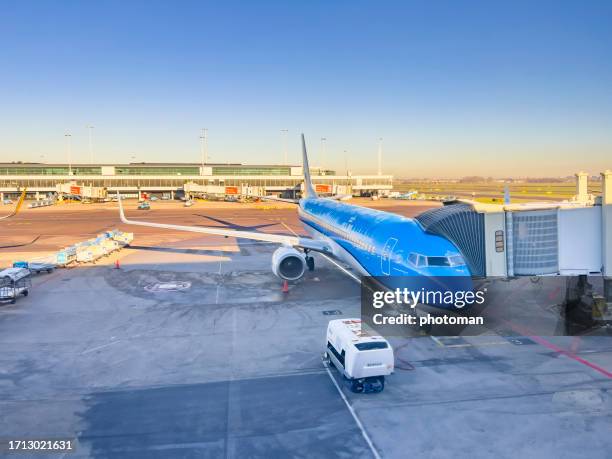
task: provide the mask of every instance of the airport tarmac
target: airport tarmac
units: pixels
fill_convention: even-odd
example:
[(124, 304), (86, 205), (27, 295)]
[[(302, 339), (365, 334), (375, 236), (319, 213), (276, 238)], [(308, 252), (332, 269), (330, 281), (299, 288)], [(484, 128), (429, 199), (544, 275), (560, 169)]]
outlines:
[[(0, 266), (8, 265), (17, 259), (29, 259), (44, 256), (79, 241), (94, 237), (101, 232), (116, 228), (131, 232), (135, 229), (124, 225), (119, 220), (117, 203), (82, 204), (77, 202), (33, 209), (23, 208), (17, 216), (0, 223)], [(153, 221), (186, 225), (225, 226), (224, 221), (231, 221), (236, 228), (243, 226), (266, 232), (288, 234), (292, 231), (306, 235), (298, 219), (295, 204), (275, 202), (243, 203), (198, 201), (193, 207), (185, 208), (182, 202), (160, 201), (152, 202), (150, 211), (137, 211), (137, 200), (126, 200), (124, 204), (128, 213), (132, 212), (132, 217)], [(433, 207), (439, 207), (440, 203), (428, 201), (404, 201), (384, 200), (374, 201), (363, 198), (355, 198), (352, 203), (393, 212), (411, 217)], [(162, 244), (187, 240), (194, 236), (179, 232), (140, 227), (138, 231), (138, 244)], [(12, 210), (9, 206), (1, 206), (0, 212), (7, 214)]]
[[(612, 421), (612, 337), (559, 337), (534, 339), (492, 334), (462, 338), (420, 337), (393, 340), (397, 367), (381, 394), (353, 394), (335, 369), (328, 371), (321, 361), (328, 319), (360, 316), (359, 284), (318, 254), (315, 270), (282, 294), (280, 281), (270, 271), (270, 258), (275, 245), (194, 234), (164, 233), (159, 230), (118, 225), (111, 204), (101, 209), (58, 216), (50, 210), (46, 218), (36, 209), (19, 216), (21, 224), (5, 230), (5, 234), (28, 238), (39, 231), (56, 238), (80, 237), (114, 227), (136, 232), (133, 247), (118, 253), (121, 269), (114, 268), (112, 257), (104, 264), (57, 271), (35, 277), (31, 295), (0, 307), (0, 437), (18, 439), (75, 438), (77, 451), (65, 457), (252, 457), (471, 457), (605, 458), (610, 456)], [(282, 233), (300, 228), (291, 206), (241, 213), (230, 207), (209, 207), (202, 215), (196, 206), (186, 212), (170, 203), (167, 212), (143, 212), (142, 218), (188, 224), (230, 224), (246, 227), (275, 224), (258, 230)], [(41, 252), (60, 239), (39, 238)], [(130, 204), (127, 215), (139, 216)], [(43, 231), (38, 229), (42, 221), (49, 222)], [(78, 222), (72, 229), (66, 217)]]

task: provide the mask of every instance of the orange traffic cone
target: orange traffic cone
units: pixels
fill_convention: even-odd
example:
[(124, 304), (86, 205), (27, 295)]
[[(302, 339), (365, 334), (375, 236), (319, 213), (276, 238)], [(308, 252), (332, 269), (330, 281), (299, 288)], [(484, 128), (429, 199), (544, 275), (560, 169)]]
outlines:
[(284, 280), (282, 288), (282, 292), (284, 293), (288, 293), (289, 292), (288, 281), (286, 280)]
[(115, 269), (120, 269), (120, 263), (118, 259), (115, 262)]

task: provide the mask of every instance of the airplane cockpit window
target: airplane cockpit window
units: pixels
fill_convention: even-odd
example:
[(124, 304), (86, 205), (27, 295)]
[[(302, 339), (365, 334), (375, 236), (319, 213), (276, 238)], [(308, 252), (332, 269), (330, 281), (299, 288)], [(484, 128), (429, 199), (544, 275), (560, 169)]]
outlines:
[(427, 265), (427, 257), (424, 256), (416, 253), (410, 253), (408, 259), (409, 262), (416, 267), (426, 267)]
[(449, 257), (450, 265), (454, 267), (455, 266), (463, 266), (466, 264), (465, 261), (462, 256), (458, 255), (454, 255)]
[(428, 257), (427, 258), (427, 265), (429, 266), (444, 267), (451, 266), (451, 264), (449, 258), (444, 256), (430, 256)]

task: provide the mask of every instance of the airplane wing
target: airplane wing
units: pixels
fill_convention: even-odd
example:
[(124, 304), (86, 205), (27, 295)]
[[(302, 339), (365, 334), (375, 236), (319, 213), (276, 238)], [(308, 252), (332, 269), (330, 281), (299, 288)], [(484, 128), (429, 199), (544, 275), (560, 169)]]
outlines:
[(19, 211), (23, 204), (26, 195), (27, 189), (24, 189), (19, 199), (13, 212), (8, 215), (1, 217), (0, 216), (0, 220), (6, 219), (16, 215)]
[(322, 241), (297, 236), (269, 234), (252, 231), (232, 230), (219, 228), (205, 227), (199, 227), (168, 224), (131, 220), (126, 218), (124, 212), (121, 198), (118, 197), (120, 216), (121, 221), (126, 224), (143, 226), (181, 231), (200, 233), (229, 237), (241, 238), (266, 242), (275, 243), (287, 246), (297, 247), (324, 253), (332, 253), (332, 249), (329, 245)]
[(298, 199), (294, 199), (282, 198), (275, 196), (260, 196), (260, 199), (270, 201), (282, 202), (286, 203), (299, 204), (299, 200)]

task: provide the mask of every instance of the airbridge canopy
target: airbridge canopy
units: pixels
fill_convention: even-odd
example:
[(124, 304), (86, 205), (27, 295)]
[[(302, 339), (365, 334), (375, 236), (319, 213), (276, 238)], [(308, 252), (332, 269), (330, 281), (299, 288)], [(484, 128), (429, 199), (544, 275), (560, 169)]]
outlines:
[(604, 228), (603, 221), (606, 214), (612, 212), (612, 204), (583, 205), (575, 203), (544, 203), (520, 205), (484, 205), (474, 202), (458, 202), (424, 212), (416, 218), (427, 232), (444, 237), (454, 243), (461, 252), (473, 276), (527, 276), (550, 275), (606, 274), (605, 260), (606, 240), (612, 237)]
[(484, 215), (476, 211), (471, 204), (460, 203), (433, 209), (424, 212), (416, 217), (417, 220), (427, 232), (441, 236), (453, 242), (461, 252), (473, 276), (485, 276), (485, 246)]

